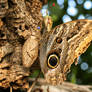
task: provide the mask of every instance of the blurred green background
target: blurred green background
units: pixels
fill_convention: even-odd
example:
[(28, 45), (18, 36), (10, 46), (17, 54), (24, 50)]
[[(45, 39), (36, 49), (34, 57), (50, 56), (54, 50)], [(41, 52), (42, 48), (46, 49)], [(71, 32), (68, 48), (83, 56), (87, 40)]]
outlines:
[[(52, 17), (53, 21), (53, 27), (54, 27), (62, 23), (65, 23), (73, 20), (80, 19), (92, 19), (92, 0), (48, 0), (48, 4), (44, 5), (41, 11), (44, 17), (45, 15), (46, 17), (47, 12), (46, 14), (46, 10), (48, 10), (48, 15), (50, 15)], [(73, 64), (71, 68), (71, 72), (69, 73), (67, 77), (67, 81), (78, 84), (87, 84), (92, 85), (92, 44), (91, 44), (87, 51), (79, 57), (79, 61), (77, 66), (76, 66)], [(37, 73), (38, 69), (35, 73), (34, 71), (33, 78), (36, 74), (37, 76), (38, 71)]]

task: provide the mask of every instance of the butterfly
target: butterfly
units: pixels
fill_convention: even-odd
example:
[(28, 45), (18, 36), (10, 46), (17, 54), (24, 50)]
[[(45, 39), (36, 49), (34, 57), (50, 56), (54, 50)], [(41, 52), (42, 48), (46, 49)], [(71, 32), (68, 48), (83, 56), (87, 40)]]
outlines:
[(66, 78), (66, 75), (70, 69), (70, 68), (73, 63), (73, 62), (78, 63), (74, 61), (78, 61), (78, 57), (87, 50), (88, 46), (89, 47), (92, 40), (92, 20), (82, 19), (81, 20), (77, 20), (62, 24), (57, 26), (49, 32), (49, 31), (46, 33), (43, 34), (45, 35), (42, 39), (42, 43), (40, 47), (40, 63), (41, 69), (48, 83), (55, 85), (61, 84)]

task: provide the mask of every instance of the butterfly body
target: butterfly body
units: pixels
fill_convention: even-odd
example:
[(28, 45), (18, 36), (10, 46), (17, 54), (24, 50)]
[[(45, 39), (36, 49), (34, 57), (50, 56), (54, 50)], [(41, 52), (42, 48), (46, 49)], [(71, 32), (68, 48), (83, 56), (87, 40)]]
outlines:
[[(86, 50), (90, 44), (90, 43), (92, 40), (92, 21), (90, 20), (77, 20), (75, 21), (74, 21), (62, 24), (56, 27), (50, 32), (48, 32), (48, 36), (47, 39), (43, 38), (43, 43), (41, 44), (40, 51), (40, 63), (42, 71), (45, 77), (48, 82), (54, 85), (59, 84), (61, 84), (65, 78), (65, 77), (67, 73), (70, 68), (71, 65), (74, 61), (79, 56), (86, 51)], [(51, 65), (55, 68), (53, 68), (50, 66), (48, 65)], [(58, 56), (58, 60), (57, 58)], [(58, 62), (58, 66), (57, 64)]]

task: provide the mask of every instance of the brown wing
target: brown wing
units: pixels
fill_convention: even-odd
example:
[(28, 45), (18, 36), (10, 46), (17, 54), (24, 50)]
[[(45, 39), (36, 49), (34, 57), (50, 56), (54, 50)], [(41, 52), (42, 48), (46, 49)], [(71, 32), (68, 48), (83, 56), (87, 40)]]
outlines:
[[(40, 60), (41, 68), (47, 81), (50, 83), (54, 84), (58, 84), (62, 83), (62, 82), (65, 78), (65, 76), (67, 72), (70, 68), (71, 64), (74, 62), (75, 58), (78, 58), (78, 56), (85, 52), (88, 47), (89, 46), (91, 41), (92, 41), (92, 20), (76, 20), (74, 21), (73, 21), (66, 23), (60, 25), (56, 27), (51, 31), (53, 32), (50, 32), (47, 34), (48, 36), (46, 40), (44, 41), (45, 38), (43, 38), (43, 42), (40, 48)], [(50, 66), (49, 68), (48, 62), (49, 56), (52, 60), (51, 62), (56, 62), (55, 55), (59, 58), (59, 62), (57, 66), (52, 69), (51, 68)], [(54, 65), (53, 63), (49, 63), (49, 64)], [(52, 59), (51, 55), (52, 57), (53, 55), (54, 59)]]
[[(65, 24), (66, 26), (65, 30), (69, 32), (64, 32), (68, 34), (66, 34), (66, 39), (68, 43), (68, 47), (65, 47), (67, 46), (63, 44), (62, 48), (63, 46), (62, 51), (63, 53), (61, 53), (61, 60), (63, 60), (64, 62), (61, 63), (61, 68), (63, 72), (65, 72), (69, 69), (71, 65), (74, 61), (79, 56), (86, 51), (90, 44), (92, 40), (92, 20), (76, 20), (78, 21), (74, 21), (70, 23), (67, 23)], [(64, 49), (69, 48), (65, 51), (63, 51), (63, 49), (66, 50)], [(65, 55), (66, 55), (66, 58), (64, 58), (64, 61), (63, 58)], [(66, 54), (65, 53), (67, 53), (67, 56)], [(73, 25), (75, 26), (72, 26)]]

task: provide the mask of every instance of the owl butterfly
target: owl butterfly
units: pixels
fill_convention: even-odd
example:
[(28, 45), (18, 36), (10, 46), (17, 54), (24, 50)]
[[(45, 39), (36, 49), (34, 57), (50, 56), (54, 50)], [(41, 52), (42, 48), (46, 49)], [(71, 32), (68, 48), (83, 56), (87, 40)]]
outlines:
[(43, 38), (42, 39), (42, 43), (40, 49), (40, 63), (41, 69), (48, 83), (50, 83), (54, 85), (61, 84), (65, 79), (65, 77), (68, 71), (75, 60), (77, 60), (77, 59), (80, 55), (86, 51), (90, 44), (92, 40), (92, 20), (89, 20), (86, 19), (82, 20), (77, 20), (66, 23), (59, 25), (52, 30), (45, 33)]

